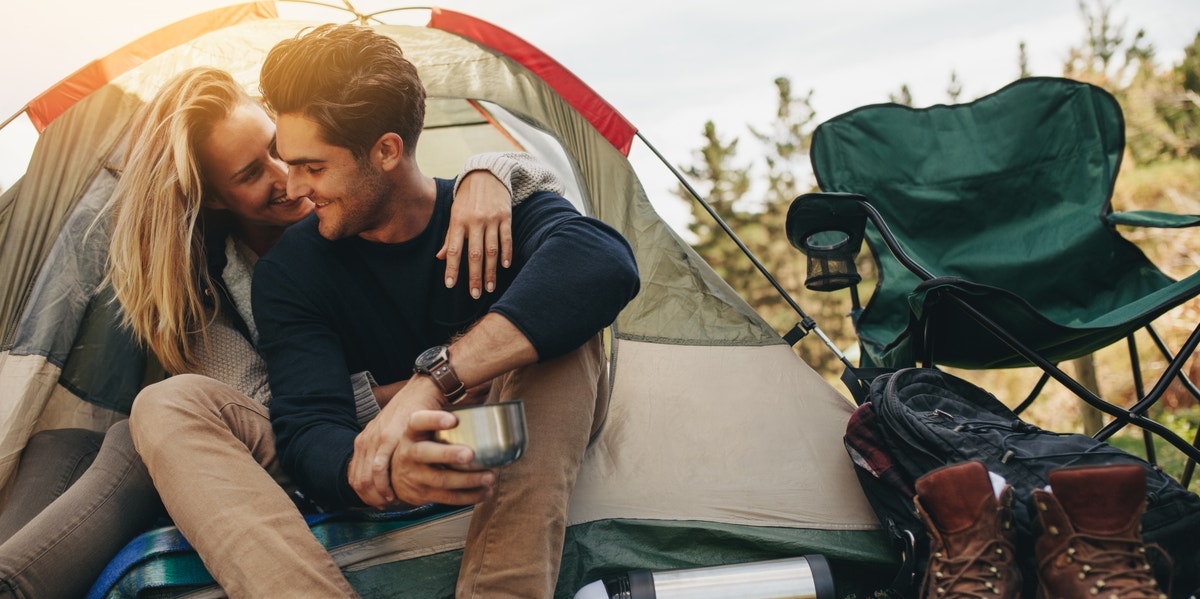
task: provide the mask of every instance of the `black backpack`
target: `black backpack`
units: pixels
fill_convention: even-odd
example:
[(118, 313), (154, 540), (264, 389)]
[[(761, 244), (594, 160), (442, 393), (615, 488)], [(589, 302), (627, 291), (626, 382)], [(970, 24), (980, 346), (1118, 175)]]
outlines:
[(1200, 590), (1200, 497), (1141, 458), (1085, 435), (1053, 433), (1028, 424), (988, 392), (964, 380), (936, 369), (910, 368), (877, 376), (870, 385), (868, 400), (852, 414), (844, 441), (866, 496), (895, 544), (904, 549), (901, 570), (888, 594), (915, 597), (928, 561), (929, 539), (913, 505), (914, 481), (924, 474), (941, 466), (979, 459), (991, 471), (1003, 476), (1015, 491), (1013, 514), (1017, 531), (1017, 555), (1025, 583), (1024, 596), (1035, 596), (1036, 572), (1033, 547), (1041, 527), (1031, 507), (1031, 490), (1047, 486), (1049, 472), (1060, 467), (1136, 462), (1146, 469), (1148, 504), (1142, 520), (1144, 541), (1158, 545), (1171, 557), (1173, 568), (1155, 552), (1148, 552), (1161, 584), (1173, 573), (1172, 597), (1187, 597)]

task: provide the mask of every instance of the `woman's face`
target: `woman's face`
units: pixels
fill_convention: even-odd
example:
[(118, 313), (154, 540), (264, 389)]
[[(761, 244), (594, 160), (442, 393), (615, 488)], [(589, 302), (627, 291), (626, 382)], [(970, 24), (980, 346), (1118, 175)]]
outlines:
[(312, 212), (313, 204), (308, 198), (290, 199), (286, 196), (287, 165), (272, 155), (275, 132), (275, 125), (262, 108), (255, 103), (244, 103), (235, 108), (229, 116), (215, 124), (211, 133), (198, 147), (199, 164), (212, 192), (212, 196), (206, 200), (205, 207), (229, 211), (243, 226), (284, 228), (300, 220)]

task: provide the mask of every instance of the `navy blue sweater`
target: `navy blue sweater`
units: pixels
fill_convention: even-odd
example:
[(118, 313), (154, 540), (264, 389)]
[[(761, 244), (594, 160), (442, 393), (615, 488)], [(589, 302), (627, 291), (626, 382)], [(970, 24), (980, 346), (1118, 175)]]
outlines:
[(348, 483), (346, 472), (359, 431), (349, 373), (368, 370), (381, 385), (410, 378), (415, 357), (427, 348), (447, 341), (489, 312), (501, 313), (526, 335), (543, 361), (569, 352), (613, 322), (621, 309), (637, 294), (640, 284), (631, 247), (617, 231), (600, 221), (582, 216), (566, 199), (551, 193), (538, 193), (513, 208), (513, 265), (497, 272), (497, 291), (476, 300), (469, 296), (465, 262), (455, 289), (444, 288), (444, 263), (434, 258), (447, 232), (454, 181), (438, 180), (436, 205), (430, 223), (418, 237), (400, 244), (372, 243), (356, 237), (330, 242), (319, 235), (315, 214), (287, 230), (279, 243), (256, 264), (252, 294), (254, 315), (260, 334), (260, 351), (268, 363), (272, 396), (270, 411), (282, 466), (311, 498), (332, 509), (363, 505)]

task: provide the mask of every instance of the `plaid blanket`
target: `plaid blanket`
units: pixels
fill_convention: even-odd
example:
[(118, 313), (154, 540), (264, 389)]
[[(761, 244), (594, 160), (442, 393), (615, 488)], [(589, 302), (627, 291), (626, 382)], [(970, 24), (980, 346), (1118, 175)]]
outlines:
[[(192, 546), (173, 525), (150, 530), (131, 541), (109, 564), (88, 593), (87, 599), (118, 599), (144, 597), (172, 596), (216, 584)], [(462, 509), (458, 507), (429, 504), (405, 511), (393, 512), (339, 512), (307, 515), (306, 519), (316, 538), (328, 549), (373, 537), (441, 517)]]

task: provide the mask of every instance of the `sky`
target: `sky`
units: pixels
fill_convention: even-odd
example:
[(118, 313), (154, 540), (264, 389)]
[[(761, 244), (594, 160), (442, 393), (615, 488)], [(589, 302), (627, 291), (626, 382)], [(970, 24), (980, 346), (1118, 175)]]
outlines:
[[(859, 106), (883, 101), (907, 84), (918, 106), (945, 102), (951, 71), (963, 85), (962, 101), (990, 93), (1018, 75), (1018, 45), (1024, 40), (1033, 75), (1059, 75), (1069, 47), (1081, 45), (1085, 29), (1077, 0), (847, 0), (818, 2), (814, 0), (607, 0), (599, 3), (537, 0), (444, 0), (435, 4), (485, 19), (529, 41), (575, 73), (624, 115), (674, 166), (691, 164), (701, 146), (704, 123), (712, 119), (724, 138), (751, 138), (746, 125), (766, 125), (776, 108), (775, 78), (788, 76), (797, 94), (812, 90), (818, 122)], [(231, 0), (5, 0), (0, 26), (0, 56), (6, 56), (0, 88), (0, 120), (19, 111), (28, 100), (93, 59), (166, 24)], [(1200, 29), (1200, 0), (1111, 0), (1116, 24), (1124, 23), (1128, 36), (1143, 28), (1162, 65), (1175, 65)], [(687, 206), (669, 196), (674, 177), (647, 151), (635, 145), (631, 158), (659, 211), (677, 227)], [(0, 186), (9, 187), (24, 170), (35, 135), (24, 120), (0, 130)], [(287, 17), (321, 19), (334, 13), (283, 2), (279, 11)], [(398, 0), (348, 0), (364, 13), (402, 5)]]

